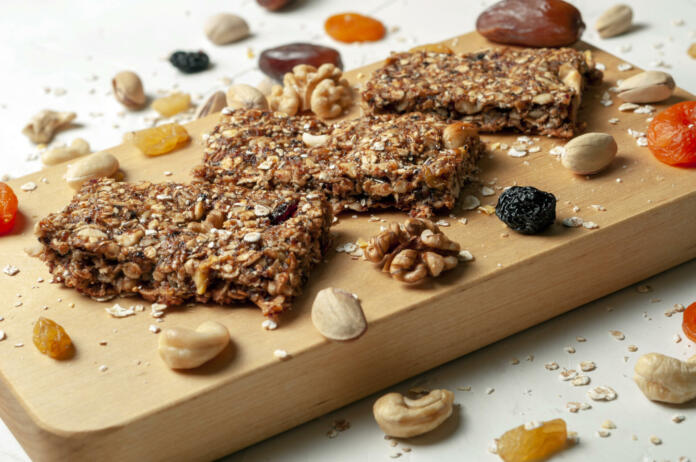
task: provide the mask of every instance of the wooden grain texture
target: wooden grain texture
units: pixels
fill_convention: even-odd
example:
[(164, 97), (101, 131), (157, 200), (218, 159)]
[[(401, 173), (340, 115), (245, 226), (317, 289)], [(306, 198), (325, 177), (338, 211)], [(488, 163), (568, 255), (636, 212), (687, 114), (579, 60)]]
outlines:
[[(607, 66), (604, 84), (587, 92), (580, 117), (587, 122), (587, 130), (613, 133), (619, 145), (619, 155), (610, 170), (589, 179), (572, 175), (548, 151), (562, 141), (535, 137), (541, 152), (517, 159), (497, 150), (482, 162), (481, 183), (533, 185), (558, 196), (558, 220), (575, 215), (598, 223), (599, 229), (566, 229), (557, 224), (542, 236), (521, 236), (505, 228), (497, 218), (474, 211), (455, 210), (445, 233), (473, 253), (477, 259), (419, 287), (406, 287), (378, 272), (369, 264), (332, 251), (313, 274), (303, 296), (297, 300), (293, 311), (283, 316), (278, 331), (263, 331), (260, 311), (252, 307), (197, 306), (170, 310), (160, 327), (179, 325), (193, 327), (205, 320), (218, 320), (230, 329), (234, 344), (213, 362), (188, 373), (169, 371), (156, 354), (156, 335), (147, 330), (156, 321), (146, 312), (122, 320), (109, 317), (103, 309), (116, 301), (126, 306), (142, 301), (129, 299), (98, 303), (47, 281), (51, 278), (42, 262), (26, 255), (23, 249), (36, 243), (31, 229), (39, 218), (66, 205), (73, 193), (60, 178), (66, 167), (59, 166), (10, 182), (19, 195), (22, 218), (15, 232), (0, 241), (0, 267), (11, 262), (22, 270), (14, 278), (0, 273), (3, 321), (0, 326), (8, 335), (0, 345), (0, 415), (34, 461), (91, 460), (207, 460), (221, 456), (323, 414), (398, 381), (448, 361), (696, 256), (696, 171), (666, 167), (655, 160), (646, 148), (639, 148), (626, 129), (646, 130), (648, 115), (617, 112), (618, 100), (608, 108), (599, 103), (600, 95), (619, 80), (639, 71), (618, 72), (619, 59), (595, 49), (597, 60)], [(370, 328), (357, 342), (333, 343), (322, 338), (311, 325), (309, 310), (316, 291), (331, 285), (359, 294)], [(195, 140), (189, 147), (162, 158), (146, 158), (129, 145), (108, 149), (118, 157), (128, 180), (188, 181), (190, 169), (201, 161), (201, 135), (214, 126), (217, 115), (186, 125)], [(64, 325), (77, 347), (74, 359), (59, 362), (37, 353), (31, 341), (32, 323), (42, 314)], [(372, 236), (383, 223), (344, 214), (333, 229), (336, 244)], [(457, 51), (471, 51), (490, 46), (478, 34), (472, 33), (445, 42)], [(364, 81), (375, 65), (346, 73), (353, 83)], [(476, 193), (484, 204), (495, 204), (498, 195), (482, 198), (475, 184), (464, 193)], [(681, 90), (661, 107), (694, 97)], [(484, 136), (487, 141), (515, 142), (516, 135)], [(279, 362), (272, 353), (279, 348), (289, 351), (291, 359)], [(32, 180), (39, 186), (34, 192), (22, 192), (18, 186)], [(382, 212), (379, 218), (403, 220), (403, 215)], [(615, 126), (607, 123), (612, 116), (621, 119)]]

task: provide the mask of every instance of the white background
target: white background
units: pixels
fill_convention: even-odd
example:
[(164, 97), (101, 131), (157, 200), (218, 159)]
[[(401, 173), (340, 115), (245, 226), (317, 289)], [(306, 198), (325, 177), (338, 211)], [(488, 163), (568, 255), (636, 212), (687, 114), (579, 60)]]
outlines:
[[(60, 133), (54, 143), (67, 142), (78, 136), (87, 139), (96, 151), (119, 143), (124, 132), (152, 125), (153, 111), (127, 112), (114, 100), (109, 79), (119, 70), (132, 69), (142, 77), (148, 94), (153, 97), (176, 89), (192, 93), (196, 102), (212, 90), (225, 88), (227, 79), (257, 85), (264, 76), (256, 69), (257, 55), (265, 48), (295, 41), (310, 41), (339, 48), (347, 69), (383, 58), (390, 52), (472, 31), (477, 14), (492, 1), (467, 0), (360, 0), (344, 1), (297, 0), (297, 6), (281, 13), (268, 13), (251, 0), (188, 2), (179, 0), (99, 2), (92, 0), (58, 2), (45, 0), (4, 2), (0, 22), (0, 139), (2, 143), (0, 173), (14, 177), (40, 169), (36, 148), (20, 132), (31, 116), (43, 108), (76, 111), (78, 127)], [(434, 433), (390, 446), (371, 417), (371, 405), (378, 394), (228, 457), (232, 461), (385, 461), (401, 452), (400, 461), (474, 461), (499, 460), (486, 451), (490, 441), (510, 428), (526, 422), (561, 417), (581, 436), (579, 445), (559, 455), (557, 460), (588, 461), (676, 460), (685, 455), (696, 461), (696, 403), (676, 407), (647, 402), (631, 380), (633, 366), (638, 355), (654, 350), (684, 359), (696, 352), (694, 344), (685, 339), (677, 344), (672, 337), (680, 331), (681, 315), (667, 317), (662, 314), (676, 303), (688, 304), (696, 300), (695, 260), (645, 282), (654, 288), (651, 293), (639, 293), (631, 287), (391, 388), (402, 393), (415, 385), (453, 389), (459, 406), (454, 417)], [(656, 61), (664, 61), (680, 86), (696, 93), (696, 61), (686, 54), (687, 47), (696, 40), (696, 0), (632, 1), (637, 27), (627, 35), (601, 41), (591, 27), (608, 3), (604, 1), (575, 1), (589, 26), (583, 38), (643, 68), (655, 68)], [(386, 23), (389, 33), (381, 43), (342, 46), (325, 35), (322, 27), (325, 17), (348, 9), (372, 15)], [(557, 379), (558, 371), (546, 371), (544, 363), (555, 360), (561, 367), (575, 368), (581, 360), (595, 360), (598, 370), (588, 373), (594, 385), (609, 385), (619, 392), (618, 400), (609, 403), (593, 402), (585, 397), (586, 387), (574, 387)], [(222, 48), (209, 44), (201, 29), (206, 17), (222, 11), (238, 13), (250, 23), (252, 37)], [(165, 59), (175, 49), (206, 50), (214, 63), (211, 70), (191, 76), (181, 75)], [(0, 421), (0, 461), (29, 459)], [(352, 427), (333, 438), (326, 437), (335, 419), (348, 419)], [(571, 414), (564, 407), (569, 400), (591, 402), (592, 409)], [(599, 438), (595, 433), (606, 418), (617, 424), (609, 438)], [(618, 342), (608, 332), (611, 328), (623, 331), (627, 339)], [(679, 425), (670, 421), (674, 414), (684, 414), (687, 419)], [(663, 444), (656, 447), (648, 441), (652, 434), (661, 437)], [(627, 345), (638, 345), (638, 353), (629, 353)], [(566, 353), (565, 346), (575, 346), (576, 354)], [(584, 336), (588, 341), (579, 344), (575, 336)], [(455, 390), (470, 385), (471, 391)], [(195, 439), (195, 422), (190, 436)]]

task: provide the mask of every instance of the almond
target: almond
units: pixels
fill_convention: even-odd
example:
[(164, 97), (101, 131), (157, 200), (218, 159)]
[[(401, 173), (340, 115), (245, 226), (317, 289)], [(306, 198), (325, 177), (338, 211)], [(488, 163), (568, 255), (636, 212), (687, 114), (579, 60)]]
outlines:
[(597, 173), (610, 165), (616, 155), (617, 149), (617, 145), (614, 139), (611, 135), (603, 133), (587, 133), (573, 139), (565, 145), (565, 149), (561, 159), (563, 166), (577, 174), (586, 175)]

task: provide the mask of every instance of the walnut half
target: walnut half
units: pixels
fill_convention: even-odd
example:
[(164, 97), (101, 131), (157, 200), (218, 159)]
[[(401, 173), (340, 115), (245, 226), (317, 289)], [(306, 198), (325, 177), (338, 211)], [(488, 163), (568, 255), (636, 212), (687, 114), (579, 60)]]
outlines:
[(342, 71), (332, 64), (328, 63), (321, 65), (318, 69), (313, 66), (302, 64), (294, 67), (293, 72), (285, 74), (283, 81), (283, 86), (275, 85), (271, 90), (269, 101), (272, 110), (283, 112), (289, 115), (294, 115), (298, 113), (311, 111), (321, 118), (334, 118), (340, 116), (352, 103), (352, 94), (350, 86), (346, 80), (342, 78)]

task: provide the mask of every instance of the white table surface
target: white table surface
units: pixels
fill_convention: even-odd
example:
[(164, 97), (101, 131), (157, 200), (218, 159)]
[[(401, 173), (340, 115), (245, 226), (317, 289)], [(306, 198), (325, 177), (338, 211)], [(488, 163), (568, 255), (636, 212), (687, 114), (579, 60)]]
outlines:
[[(32, 2), (5, 2), (0, 20), (0, 138), (2, 145), (0, 173), (14, 177), (41, 169), (37, 149), (20, 132), (31, 116), (43, 108), (76, 111), (80, 127), (61, 132), (53, 143), (69, 142), (78, 135), (88, 140), (96, 151), (120, 143), (123, 132), (152, 125), (153, 111), (125, 112), (112, 96), (109, 81), (118, 70), (133, 69), (142, 77), (147, 93), (153, 96), (176, 88), (193, 94), (195, 103), (212, 90), (225, 88), (226, 79), (255, 85), (263, 79), (247, 49), (256, 54), (268, 47), (296, 41), (311, 41), (340, 49), (347, 70), (383, 58), (388, 52), (443, 39), (472, 30), (477, 15), (491, 0), (364, 0), (340, 1), (298, 0), (297, 6), (281, 13), (268, 13), (251, 0), (192, 2), (176, 0), (100, 2), (36, 0)], [(673, 337), (681, 332), (681, 315), (664, 316), (675, 303), (687, 305), (696, 300), (696, 260), (645, 281), (654, 291), (642, 294), (630, 287), (388, 389), (403, 392), (416, 385), (455, 390), (457, 407), (455, 416), (431, 434), (390, 445), (372, 418), (371, 406), (379, 393), (225, 458), (235, 462), (270, 461), (385, 461), (397, 456), (406, 461), (489, 461), (500, 460), (486, 451), (491, 441), (508, 429), (531, 420), (565, 419), (570, 430), (579, 432), (579, 445), (558, 455), (556, 460), (585, 461), (696, 460), (696, 401), (682, 406), (661, 405), (646, 400), (631, 380), (634, 361), (643, 353), (657, 351), (684, 359), (696, 353), (695, 345), (683, 336), (678, 344)], [(666, 64), (680, 86), (696, 93), (696, 61), (686, 54), (687, 47), (696, 40), (696, 0), (632, 0), (637, 27), (629, 34), (601, 41), (591, 26), (609, 1), (576, 1), (589, 27), (582, 38), (646, 69)], [(385, 39), (374, 44), (344, 45), (333, 41), (322, 31), (325, 17), (348, 9), (372, 15), (382, 20), (390, 31)], [(254, 35), (243, 41), (220, 48), (209, 43), (201, 30), (206, 17), (224, 10), (242, 15), (249, 23)], [(585, 394), (588, 387), (574, 387), (557, 379), (558, 371), (547, 371), (543, 364), (555, 360), (561, 367), (574, 368), (583, 359), (597, 362), (597, 370), (588, 373), (594, 385), (609, 385), (618, 392), (618, 399), (608, 403), (590, 401)], [(214, 64), (211, 70), (190, 76), (180, 74), (165, 59), (174, 49), (206, 50)], [(0, 461), (30, 460), (8, 430), (0, 421)], [(331, 439), (327, 435), (335, 419), (347, 419), (352, 427)], [(590, 402), (593, 408), (572, 415), (564, 408), (568, 401)], [(595, 435), (607, 418), (618, 426), (606, 439)], [(611, 328), (623, 331), (627, 339), (619, 342), (608, 333)], [(682, 413), (687, 419), (678, 425), (670, 418)], [(649, 442), (651, 434), (664, 441), (658, 447)], [(574, 346), (576, 354), (566, 353), (565, 346)], [(630, 353), (627, 345), (636, 345), (639, 351)], [(469, 385), (472, 391), (456, 390)], [(577, 335), (588, 341), (576, 342)]]

